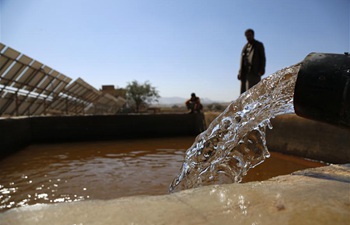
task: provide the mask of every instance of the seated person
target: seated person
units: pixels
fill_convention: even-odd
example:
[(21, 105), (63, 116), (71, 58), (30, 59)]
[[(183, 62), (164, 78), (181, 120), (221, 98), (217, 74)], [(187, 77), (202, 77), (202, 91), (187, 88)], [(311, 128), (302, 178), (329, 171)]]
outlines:
[(199, 113), (202, 109), (203, 107), (201, 103), (200, 102), (200, 98), (195, 95), (195, 93), (192, 93), (190, 99), (185, 102), (187, 103), (185, 103), (188, 110), (189, 108), (190, 112), (191, 113)]

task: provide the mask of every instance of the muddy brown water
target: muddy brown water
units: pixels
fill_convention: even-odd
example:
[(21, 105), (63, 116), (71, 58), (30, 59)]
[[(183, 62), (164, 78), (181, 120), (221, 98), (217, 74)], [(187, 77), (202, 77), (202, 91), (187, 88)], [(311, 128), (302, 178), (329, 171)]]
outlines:
[[(77, 201), (92, 199), (112, 199), (122, 197), (138, 195), (160, 195), (167, 194), (169, 185), (179, 171), (183, 161), (185, 152), (193, 143), (195, 137), (177, 137), (175, 138), (167, 138), (90, 142), (47, 144), (32, 145), (0, 161), (0, 212), (11, 208), (42, 203), (46, 204)], [(249, 171), (247, 175), (243, 178), (243, 182), (256, 181), (262, 181), (280, 175), (289, 174), (295, 171), (307, 168), (323, 166), (322, 163), (283, 154), (271, 152), (271, 156), (263, 163)]]

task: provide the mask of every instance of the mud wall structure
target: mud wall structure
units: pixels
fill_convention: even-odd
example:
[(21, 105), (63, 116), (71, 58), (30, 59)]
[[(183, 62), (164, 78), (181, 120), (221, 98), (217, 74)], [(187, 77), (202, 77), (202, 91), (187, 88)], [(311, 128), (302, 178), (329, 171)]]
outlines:
[(172, 136), (194, 136), (205, 130), (204, 114), (142, 114), (140, 115), (86, 116), (35, 117), (4, 119), (0, 119), (0, 138), (1, 146), (0, 155), (7, 155), (32, 143), (48, 143), (76, 141), (118, 140), (116, 139), (139, 138), (161, 137)]
[[(195, 136), (205, 130), (204, 118), (204, 114), (147, 114), (143, 115), (124, 115), (102, 116), (75, 116), (53, 117), (30, 117), (7, 119), (0, 119), (0, 140), (1, 144), (0, 153), (1, 156), (7, 155), (32, 143), (54, 142), (82, 141), (113, 140), (131, 138), (140, 138), (174, 136)], [(268, 150), (299, 156), (331, 163), (346, 163), (350, 162), (350, 129), (343, 128), (304, 119), (293, 114), (280, 116), (272, 120), (273, 130), (267, 129), (266, 137)]]

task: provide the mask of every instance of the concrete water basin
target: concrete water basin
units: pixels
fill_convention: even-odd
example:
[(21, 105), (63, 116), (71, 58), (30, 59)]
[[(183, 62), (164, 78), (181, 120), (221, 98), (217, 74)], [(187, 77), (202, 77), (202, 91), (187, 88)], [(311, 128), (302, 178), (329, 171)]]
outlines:
[[(86, 199), (82, 201), (31, 205), (27, 206), (14, 208), (0, 213), (0, 224), (122, 224), (299, 224), (348, 224), (350, 216), (350, 201), (349, 197), (350, 183), (349, 147), (350, 135), (349, 130), (299, 118), (293, 115), (279, 117), (272, 121), (274, 129), (267, 132), (267, 141), (272, 157), (256, 168), (268, 164), (270, 160), (283, 161), (284, 155), (289, 155), (294, 159), (285, 161), (281, 165), (297, 159), (293, 157), (298, 155), (298, 160), (305, 157), (317, 161), (312, 163), (317, 163), (321, 161), (330, 165), (310, 169), (300, 168), (295, 171), (290, 171), (285, 175), (281, 176), (275, 175), (262, 181), (248, 181), (244, 183), (235, 184), (215, 185), (187, 190), (172, 194), (161, 193), (151, 196), (146, 194), (142, 196), (122, 197), (115, 196), (111, 199)], [(185, 150), (192, 141), (188, 140), (174, 148)], [(278, 150), (282, 155), (274, 154)], [(255, 168), (247, 173), (253, 172)]]

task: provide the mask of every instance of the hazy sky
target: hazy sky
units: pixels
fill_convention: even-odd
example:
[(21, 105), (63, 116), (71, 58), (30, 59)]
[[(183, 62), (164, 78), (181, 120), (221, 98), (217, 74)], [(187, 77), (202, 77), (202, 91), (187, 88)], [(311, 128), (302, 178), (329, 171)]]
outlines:
[(98, 0), (0, 0), (0, 42), (9, 46), (74, 79), (80, 77), (98, 90), (104, 84), (112, 84), (118, 87), (124, 87), (133, 80), (141, 82), (148, 81), (157, 88), (162, 97), (189, 97), (191, 92), (195, 92), (198, 96), (220, 101), (230, 101), (238, 98), (240, 84), (237, 78), (241, 51), (245, 42), (244, 31), (248, 28), (255, 29), (255, 38), (263, 42), (266, 50), (267, 64), (265, 77), (280, 69), (302, 61), (309, 52), (341, 53), (350, 51), (350, 0)]

